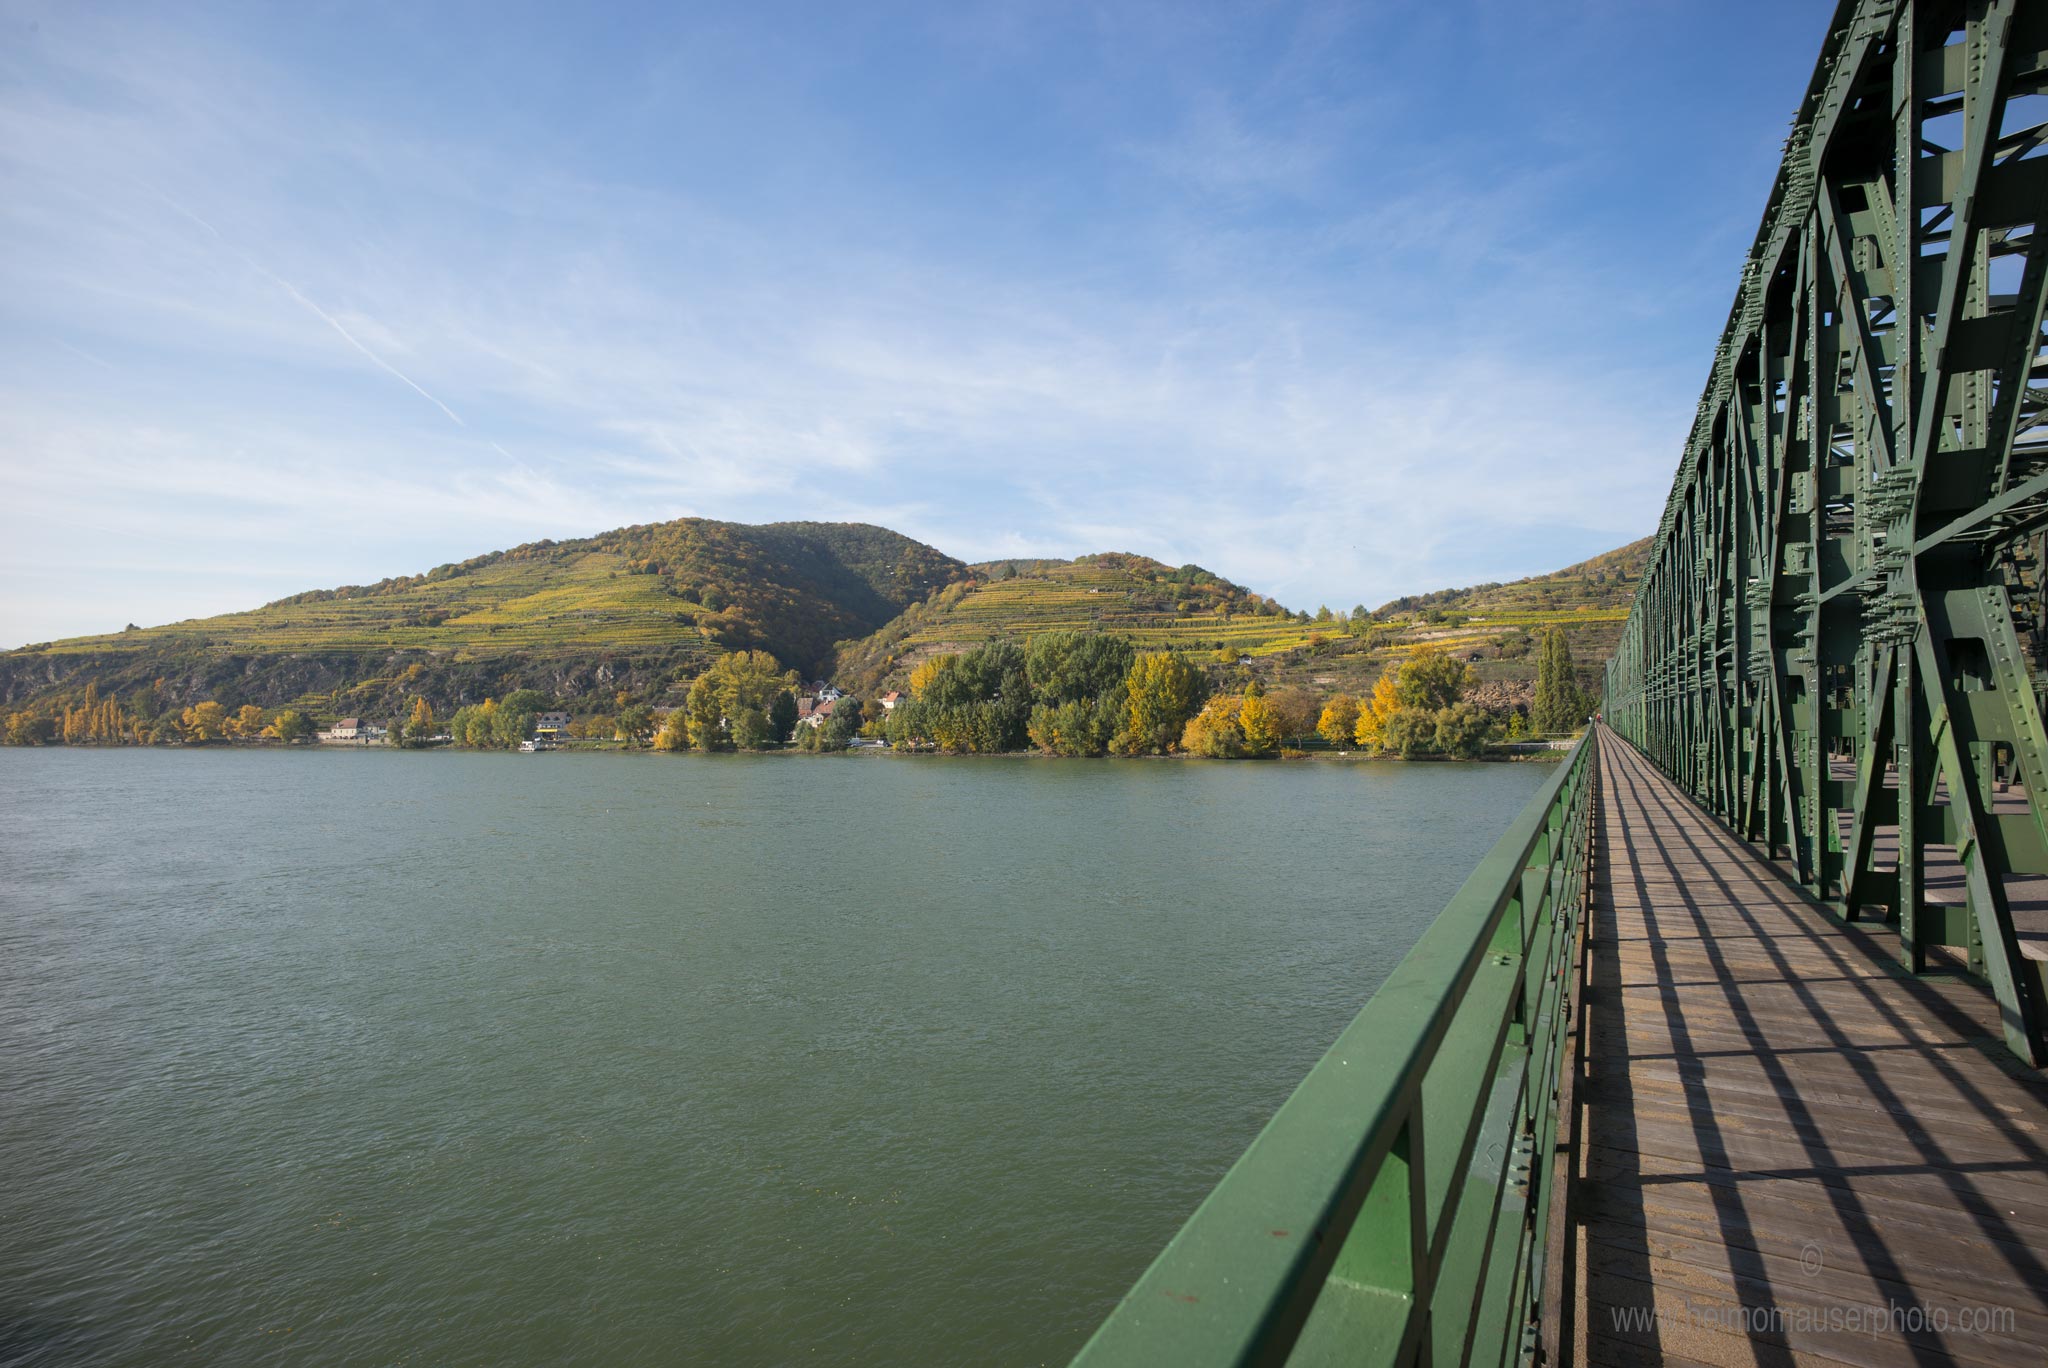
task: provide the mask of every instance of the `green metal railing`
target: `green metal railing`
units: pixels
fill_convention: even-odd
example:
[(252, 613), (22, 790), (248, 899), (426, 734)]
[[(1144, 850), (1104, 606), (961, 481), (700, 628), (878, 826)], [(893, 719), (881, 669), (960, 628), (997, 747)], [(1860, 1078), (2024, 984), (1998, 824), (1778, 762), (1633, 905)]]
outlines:
[(1378, 1365), (1435, 1360), (1493, 1365), (1525, 1360), (1538, 1332), (1563, 1071), (1579, 966), (1591, 853), (1594, 739), (1583, 740), (1076, 1358), (1082, 1365), (1225, 1365), (1329, 1361)]

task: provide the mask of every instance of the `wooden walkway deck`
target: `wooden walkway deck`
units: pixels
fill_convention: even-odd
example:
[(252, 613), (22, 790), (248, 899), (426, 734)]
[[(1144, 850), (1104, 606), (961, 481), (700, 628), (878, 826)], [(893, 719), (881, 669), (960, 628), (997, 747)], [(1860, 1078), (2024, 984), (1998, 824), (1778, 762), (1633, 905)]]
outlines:
[(1780, 871), (1733, 837), (1618, 737), (1603, 732), (1598, 867), (1580, 1040), (1585, 1067), (1573, 1094), (1577, 1128), (1564, 1280), (1575, 1289), (1572, 1337), (1578, 1363), (1649, 1364), (2048, 1365), (2048, 1083), (2003, 1054), (1988, 994), (1958, 976), (1907, 977), (1882, 931), (1846, 926), (1809, 904)]

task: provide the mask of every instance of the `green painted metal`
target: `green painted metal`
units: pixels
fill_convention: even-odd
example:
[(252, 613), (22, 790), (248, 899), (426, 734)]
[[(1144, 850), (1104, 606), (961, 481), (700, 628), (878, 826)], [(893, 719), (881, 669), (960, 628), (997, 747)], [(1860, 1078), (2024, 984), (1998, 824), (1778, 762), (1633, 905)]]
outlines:
[[(1790, 858), (1810, 893), (1850, 917), (1878, 915), (1897, 929), (1903, 963), (1924, 973), (1930, 945), (1958, 945), (1998, 998), (2009, 1048), (2036, 1066), (2048, 1059), (2043, 963), (2023, 956), (2008, 889), (2014, 878), (2048, 873), (2048, 733), (2041, 716), (2040, 668), (2048, 652), (2048, 355), (2042, 331), (2048, 273), (2048, 5), (2036, 0), (1844, 0), (1792, 129), (1631, 614), (1607, 680), (1605, 719), (1742, 835)], [(1929, 873), (1960, 872), (1964, 906), (1928, 903)]]
[(1594, 739), (1583, 740), (1077, 1357), (1088, 1368), (1128, 1365), (1515, 1363), (1528, 1358), (1544, 1287), (1544, 1252), (1561, 1082), (1589, 889)]

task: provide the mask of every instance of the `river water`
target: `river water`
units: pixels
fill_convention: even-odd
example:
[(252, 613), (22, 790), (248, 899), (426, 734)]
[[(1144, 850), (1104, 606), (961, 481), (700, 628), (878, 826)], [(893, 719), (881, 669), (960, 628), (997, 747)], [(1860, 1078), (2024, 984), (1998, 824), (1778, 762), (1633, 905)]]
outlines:
[(404, 753), (0, 750), (0, 1364), (1028, 1364), (1064, 1362), (1186, 1217), (1548, 775), (1535, 766)]

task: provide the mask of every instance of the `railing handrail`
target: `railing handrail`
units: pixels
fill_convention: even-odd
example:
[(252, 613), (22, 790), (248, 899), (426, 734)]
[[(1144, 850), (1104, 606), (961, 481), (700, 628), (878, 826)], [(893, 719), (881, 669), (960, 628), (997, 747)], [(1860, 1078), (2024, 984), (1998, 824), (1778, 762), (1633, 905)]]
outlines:
[[(1498, 1172), (1497, 1192), (1519, 1181), (1527, 1215), (1538, 1212), (1520, 1168), (1552, 1131), (1559, 1010), (1549, 987), (1563, 980), (1557, 948), (1576, 944), (1593, 739), (1590, 732), (1481, 861), (1451, 900), (1082, 1350), (1076, 1364), (1230, 1365), (1280, 1361), (1317, 1326), (1376, 1353), (1359, 1361), (1399, 1361), (1417, 1344), (1421, 1309), (1440, 1296), (1468, 1295), (1467, 1318), (1476, 1332), (1490, 1280), (1509, 1301), (1529, 1305), (1541, 1277), (1542, 1221), (1530, 1240), (1517, 1231), (1516, 1273), (1509, 1281), (1489, 1254), (1500, 1241), (1498, 1213), (1488, 1213), (1469, 1287), (1447, 1287), (1436, 1277), (1456, 1252), (1451, 1237), (1462, 1208), (1471, 1226), (1478, 1210), (1464, 1203), (1482, 1128), (1514, 1130), (1484, 1157)], [(1459, 1035), (1458, 1076), (1431, 1080), (1430, 1071), (1454, 1033)], [(1334, 1270), (1339, 1274), (1343, 1307), (1322, 1304)], [(1540, 934), (1542, 957), (1524, 954)], [(1488, 990), (1472, 992), (1483, 971)]]

